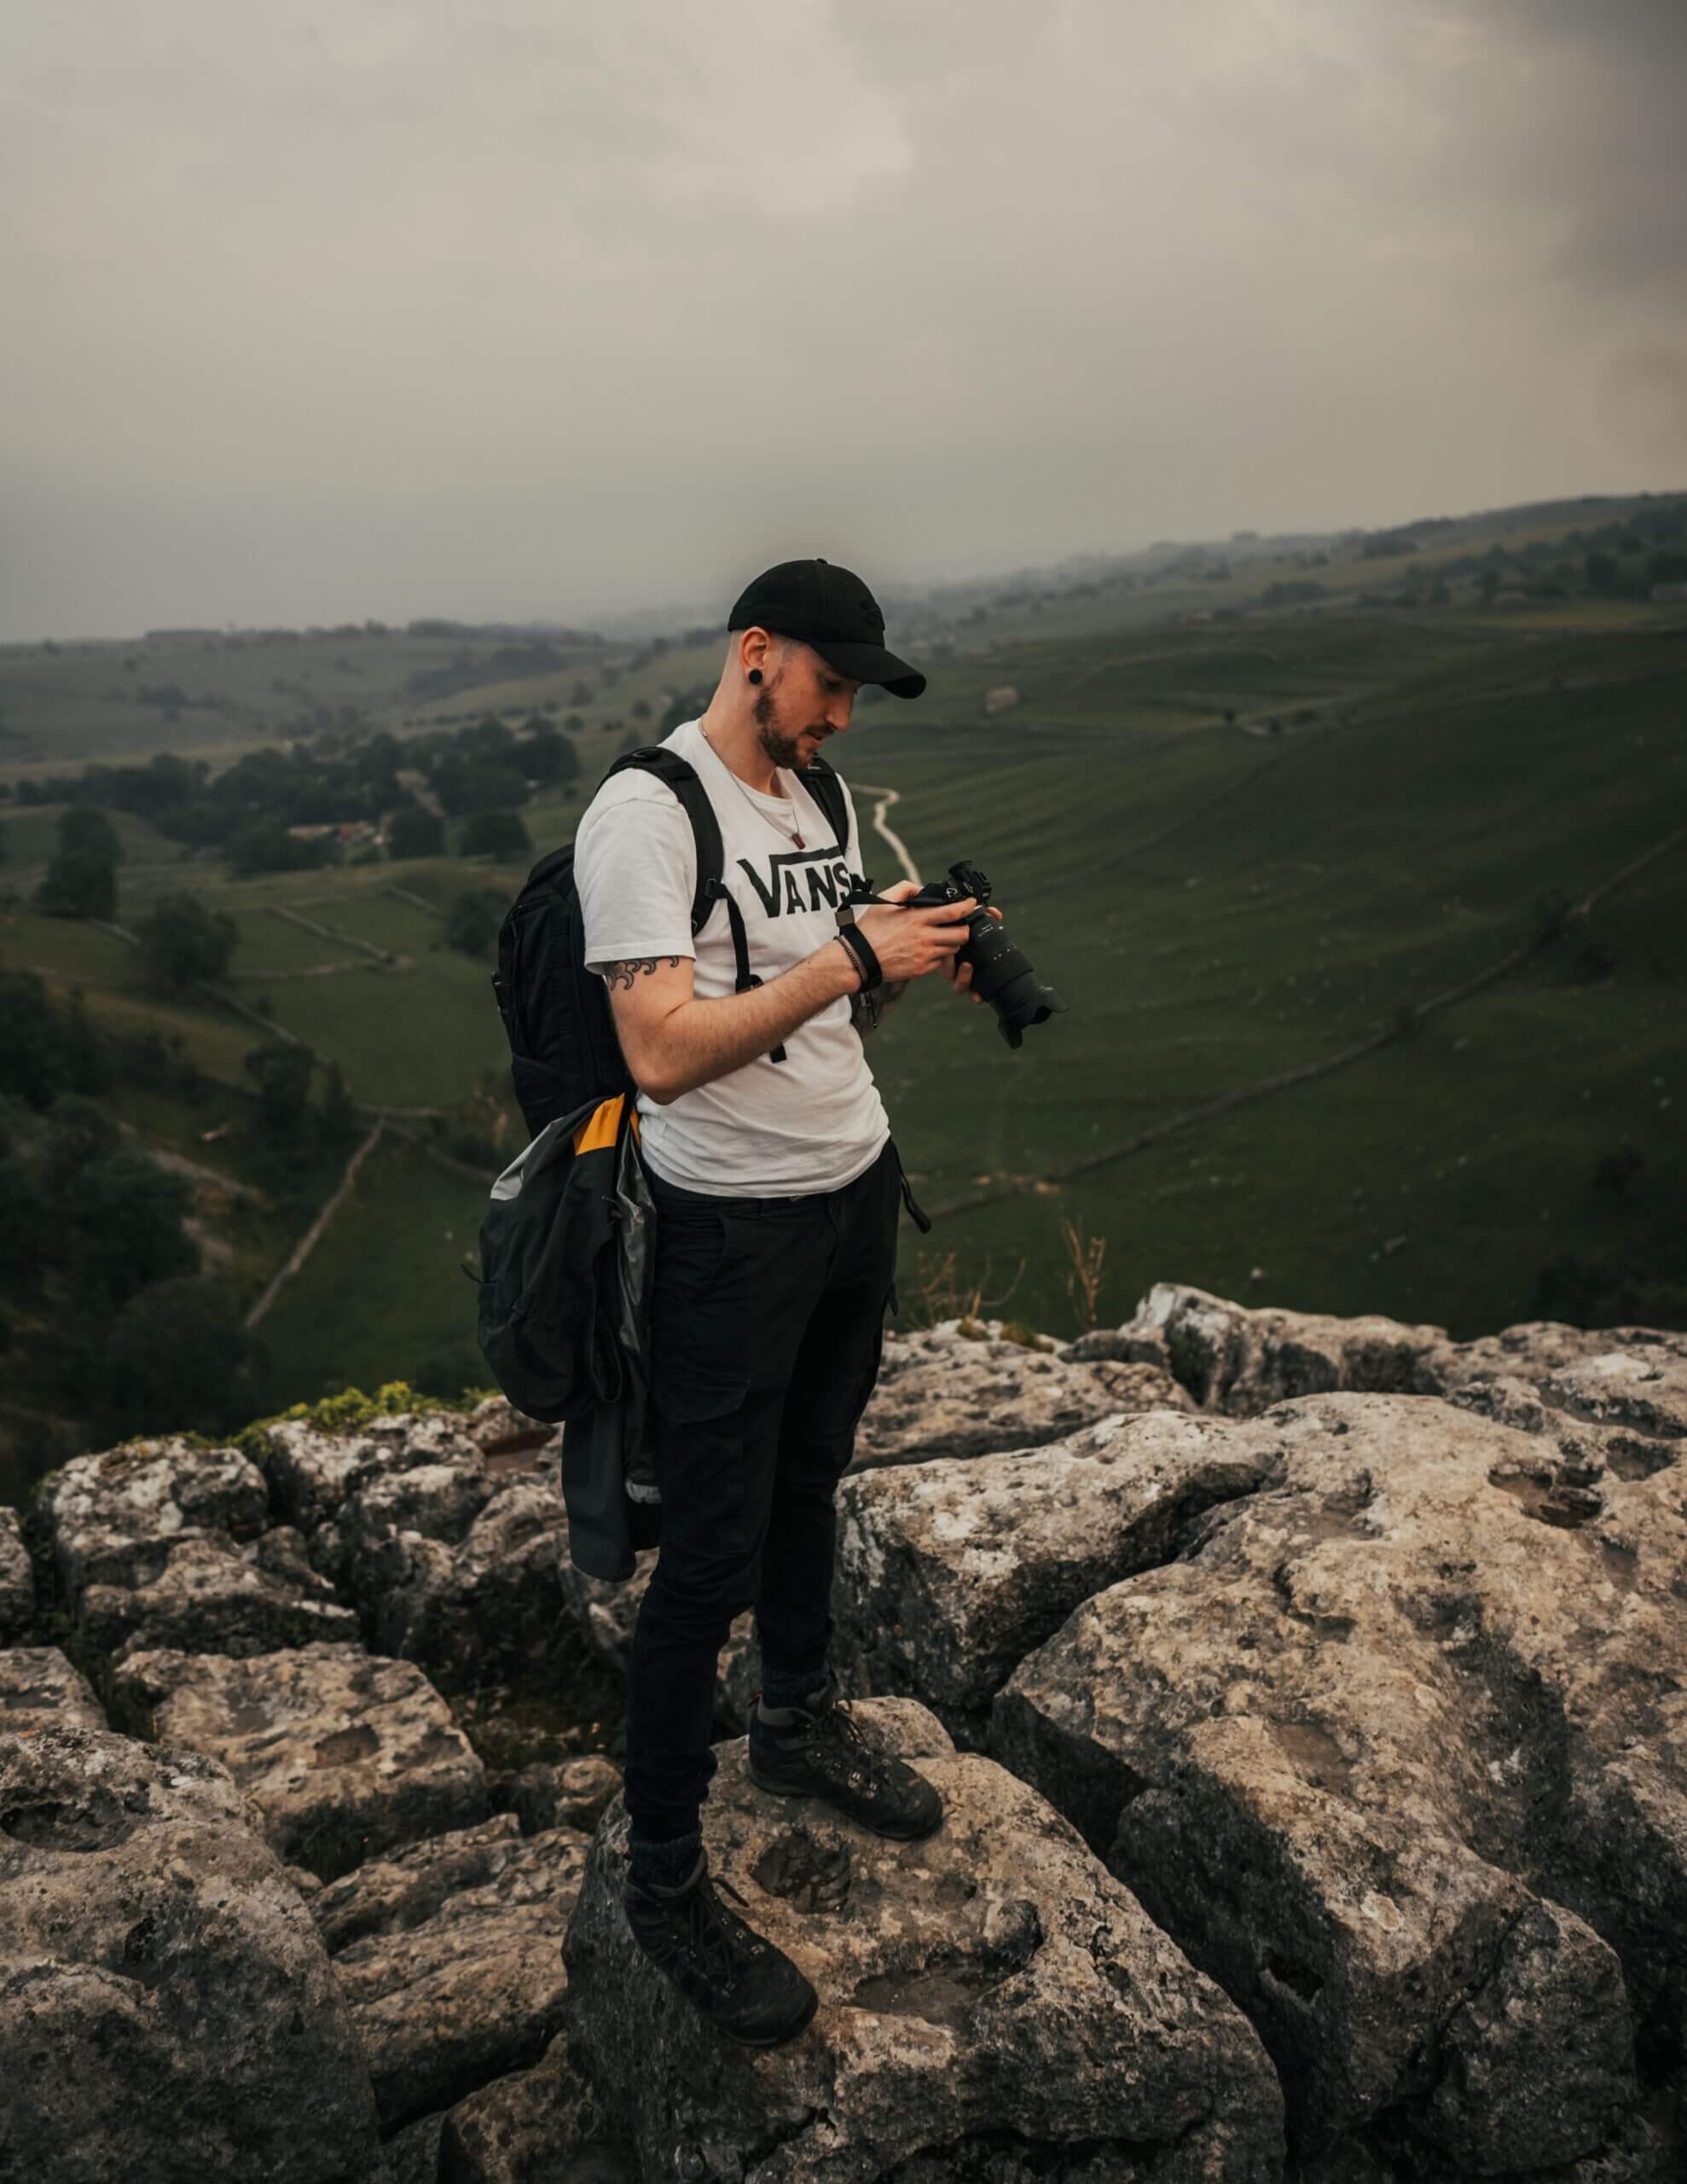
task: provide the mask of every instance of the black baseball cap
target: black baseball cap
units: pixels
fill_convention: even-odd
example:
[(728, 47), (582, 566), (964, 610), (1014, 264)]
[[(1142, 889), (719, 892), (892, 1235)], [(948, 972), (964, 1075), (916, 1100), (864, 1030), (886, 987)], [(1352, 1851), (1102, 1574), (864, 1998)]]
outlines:
[(866, 584), (849, 570), (819, 558), (788, 561), (769, 568), (749, 584), (730, 612), (728, 632), (757, 626), (813, 646), (837, 672), (856, 682), (880, 684), (898, 698), (915, 699), (925, 690), (927, 677), (884, 647), (884, 616)]

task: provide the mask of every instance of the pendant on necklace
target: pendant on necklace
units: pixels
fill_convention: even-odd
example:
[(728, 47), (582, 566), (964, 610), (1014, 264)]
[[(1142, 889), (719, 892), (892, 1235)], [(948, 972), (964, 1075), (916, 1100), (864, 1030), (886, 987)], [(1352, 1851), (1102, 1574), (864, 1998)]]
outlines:
[(793, 832), (791, 839), (795, 846), (799, 850), (804, 848), (805, 845), (800, 834)]

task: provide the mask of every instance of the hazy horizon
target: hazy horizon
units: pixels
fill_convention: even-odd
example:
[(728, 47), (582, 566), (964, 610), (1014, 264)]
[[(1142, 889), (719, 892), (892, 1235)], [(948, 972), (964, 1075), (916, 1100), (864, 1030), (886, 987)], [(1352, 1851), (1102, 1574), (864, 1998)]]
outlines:
[(131, 636), (153, 627), (541, 619), (586, 625), (624, 612), (723, 608), (749, 572), (787, 554), (825, 552), (886, 591), (1232, 532), (1332, 531), (1580, 495), (1667, 491), (1687, 470), (1687, 12), (1671, 0), (1620, 0), (1596, 15), (1557, 0), (1220, 0), (1200, 17), (1069, 0), (1031, 22), (999, 0), (722, 5), (706, 21), (641, 0), (555, 13), (528, 0), (422, 14), (391, 0), (350, 0), (329, 19), (285, 0), (257, 21), (195, 0), (162, 0), (142, 18), (102, 0), (56, 17), (0, 0), (0, 258), (14, 328), (0, 358), (0, 641)]

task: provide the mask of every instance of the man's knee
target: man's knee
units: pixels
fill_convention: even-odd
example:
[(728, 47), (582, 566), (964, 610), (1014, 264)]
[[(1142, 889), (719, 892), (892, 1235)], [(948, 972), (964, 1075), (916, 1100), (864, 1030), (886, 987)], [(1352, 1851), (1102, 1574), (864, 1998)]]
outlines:
[(646, 1596), (662, 1621), (691, 1637), (704, 1638), (719, 1631), (718, 1644), (724, 1644), (732, 1620), (754, 1605), (760, 1588), (761, 1552), (759, 1546), (751, 1553), (725, 1556), (702, 1557), (675, 1553), (665, 1546), (660, 1550)]

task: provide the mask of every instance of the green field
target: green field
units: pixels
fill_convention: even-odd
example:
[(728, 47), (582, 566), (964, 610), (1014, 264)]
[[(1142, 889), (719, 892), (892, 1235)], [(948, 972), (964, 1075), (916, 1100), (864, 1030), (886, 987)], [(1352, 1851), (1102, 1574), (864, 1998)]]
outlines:
[[(1005, 611), (938, 661), (922, 704), (868, 703), (829, 755), (849, 780), (899, 792), (888, 819), (930, 878), (963, 857), (987, 870), (1016, 938), (1068, 1008), (1013, 1052), (937, 979), (915, 985), (867, 1052), (919, 1197), (942, 1213), (930, 1236), (901, 1231), (904, 1319), (971, 1299), (1041, 1327), (1075, 1332), (1062, 1223), (1107, 1240), (1099, 1316), (1121, 1320), (1153, 1281), (1186, 1280), (1252, 1303), (1429, 1321), (1465, 1337), (1532, 1316), (1567, 1260), (1626, 1269), (1674, 1325), (1687, 1318), (1687, 1274), (1669, 1254), (1687, 1219), (1680, 1102), (1687, 1095), (1687, 842), (1615, 889), (1549, 948), (1355, 1061), (1120, 1153), (1125, 1141), (1219, 1097), (1336, 1055), (1489, 967), (1533, 932), (1549, 897), (1577, 903), (1687, 820), (1687, 630), (1679, 610), (1572, 601), (1551, 613), (1311, 611), (1167, 627), (1167, 601), (1099, 591), (1058, 611)], [(240, 922), (234, 990), (344, 1071), (360, 1102), (455, 1112), (445, 1129), (491, 1135), (484, 1095), (507, 1063), (484, 964), (444, 945), (443, 913), (468, 887), (514, 893), (527, 860), (498, 868), (455, 857), (239, 880), (128, 826), (118, 916), (131, 921), (162, 892), (191, 886)], [(354, 1199), (264, 1325), (282, 1399), (406, 1375), (472, 1333), (474, 1292), (455, 1265), (477, 1229), (484, 1188), (391, 1141), (365, 1167)], [(159, 1003), (120, 939), (14, 908), (0, 915), (0, 961), (34, 966), (108, 1022), (158, 1022), (231, 1091), (261, 1030), (212, 1004)], [(525, 809), (536, 855), (569, 835), (612, 742), (591, 720), (582, 789)], [(290, 978), (359, 952), (272, 915), (280, 905), (409, 961)], [(704, 671), (703, 653), (647, 661), (598, 711)], [(12, 883), (52, 845), (49, 813), (13, 815)], [(901, 875), (859, 787), (866, 868), (881, 886)], [(1601, 1161), (1628, 1147), (1641, 1162), (1626, 1192), (1596, 1185)], [(987, 718), (983, 693), (1006, 682), (1017, 702)]]
[(420, 1149), (389, 1138), (360, 1170), (352, 1197), (337, 1217), (331, 1251), (324, 1246), (282, 1291), (258, 1331), (270, 1358), (273, 1397), (278, 1407), (348, 1385), (372, 1391), (384, 1381), (416, 1374), (434, 1351), (473, 1341), (475, 1287), (458, 1269), (465, 1252), (473, 1260), (485, 1191), (431, 1162)]

